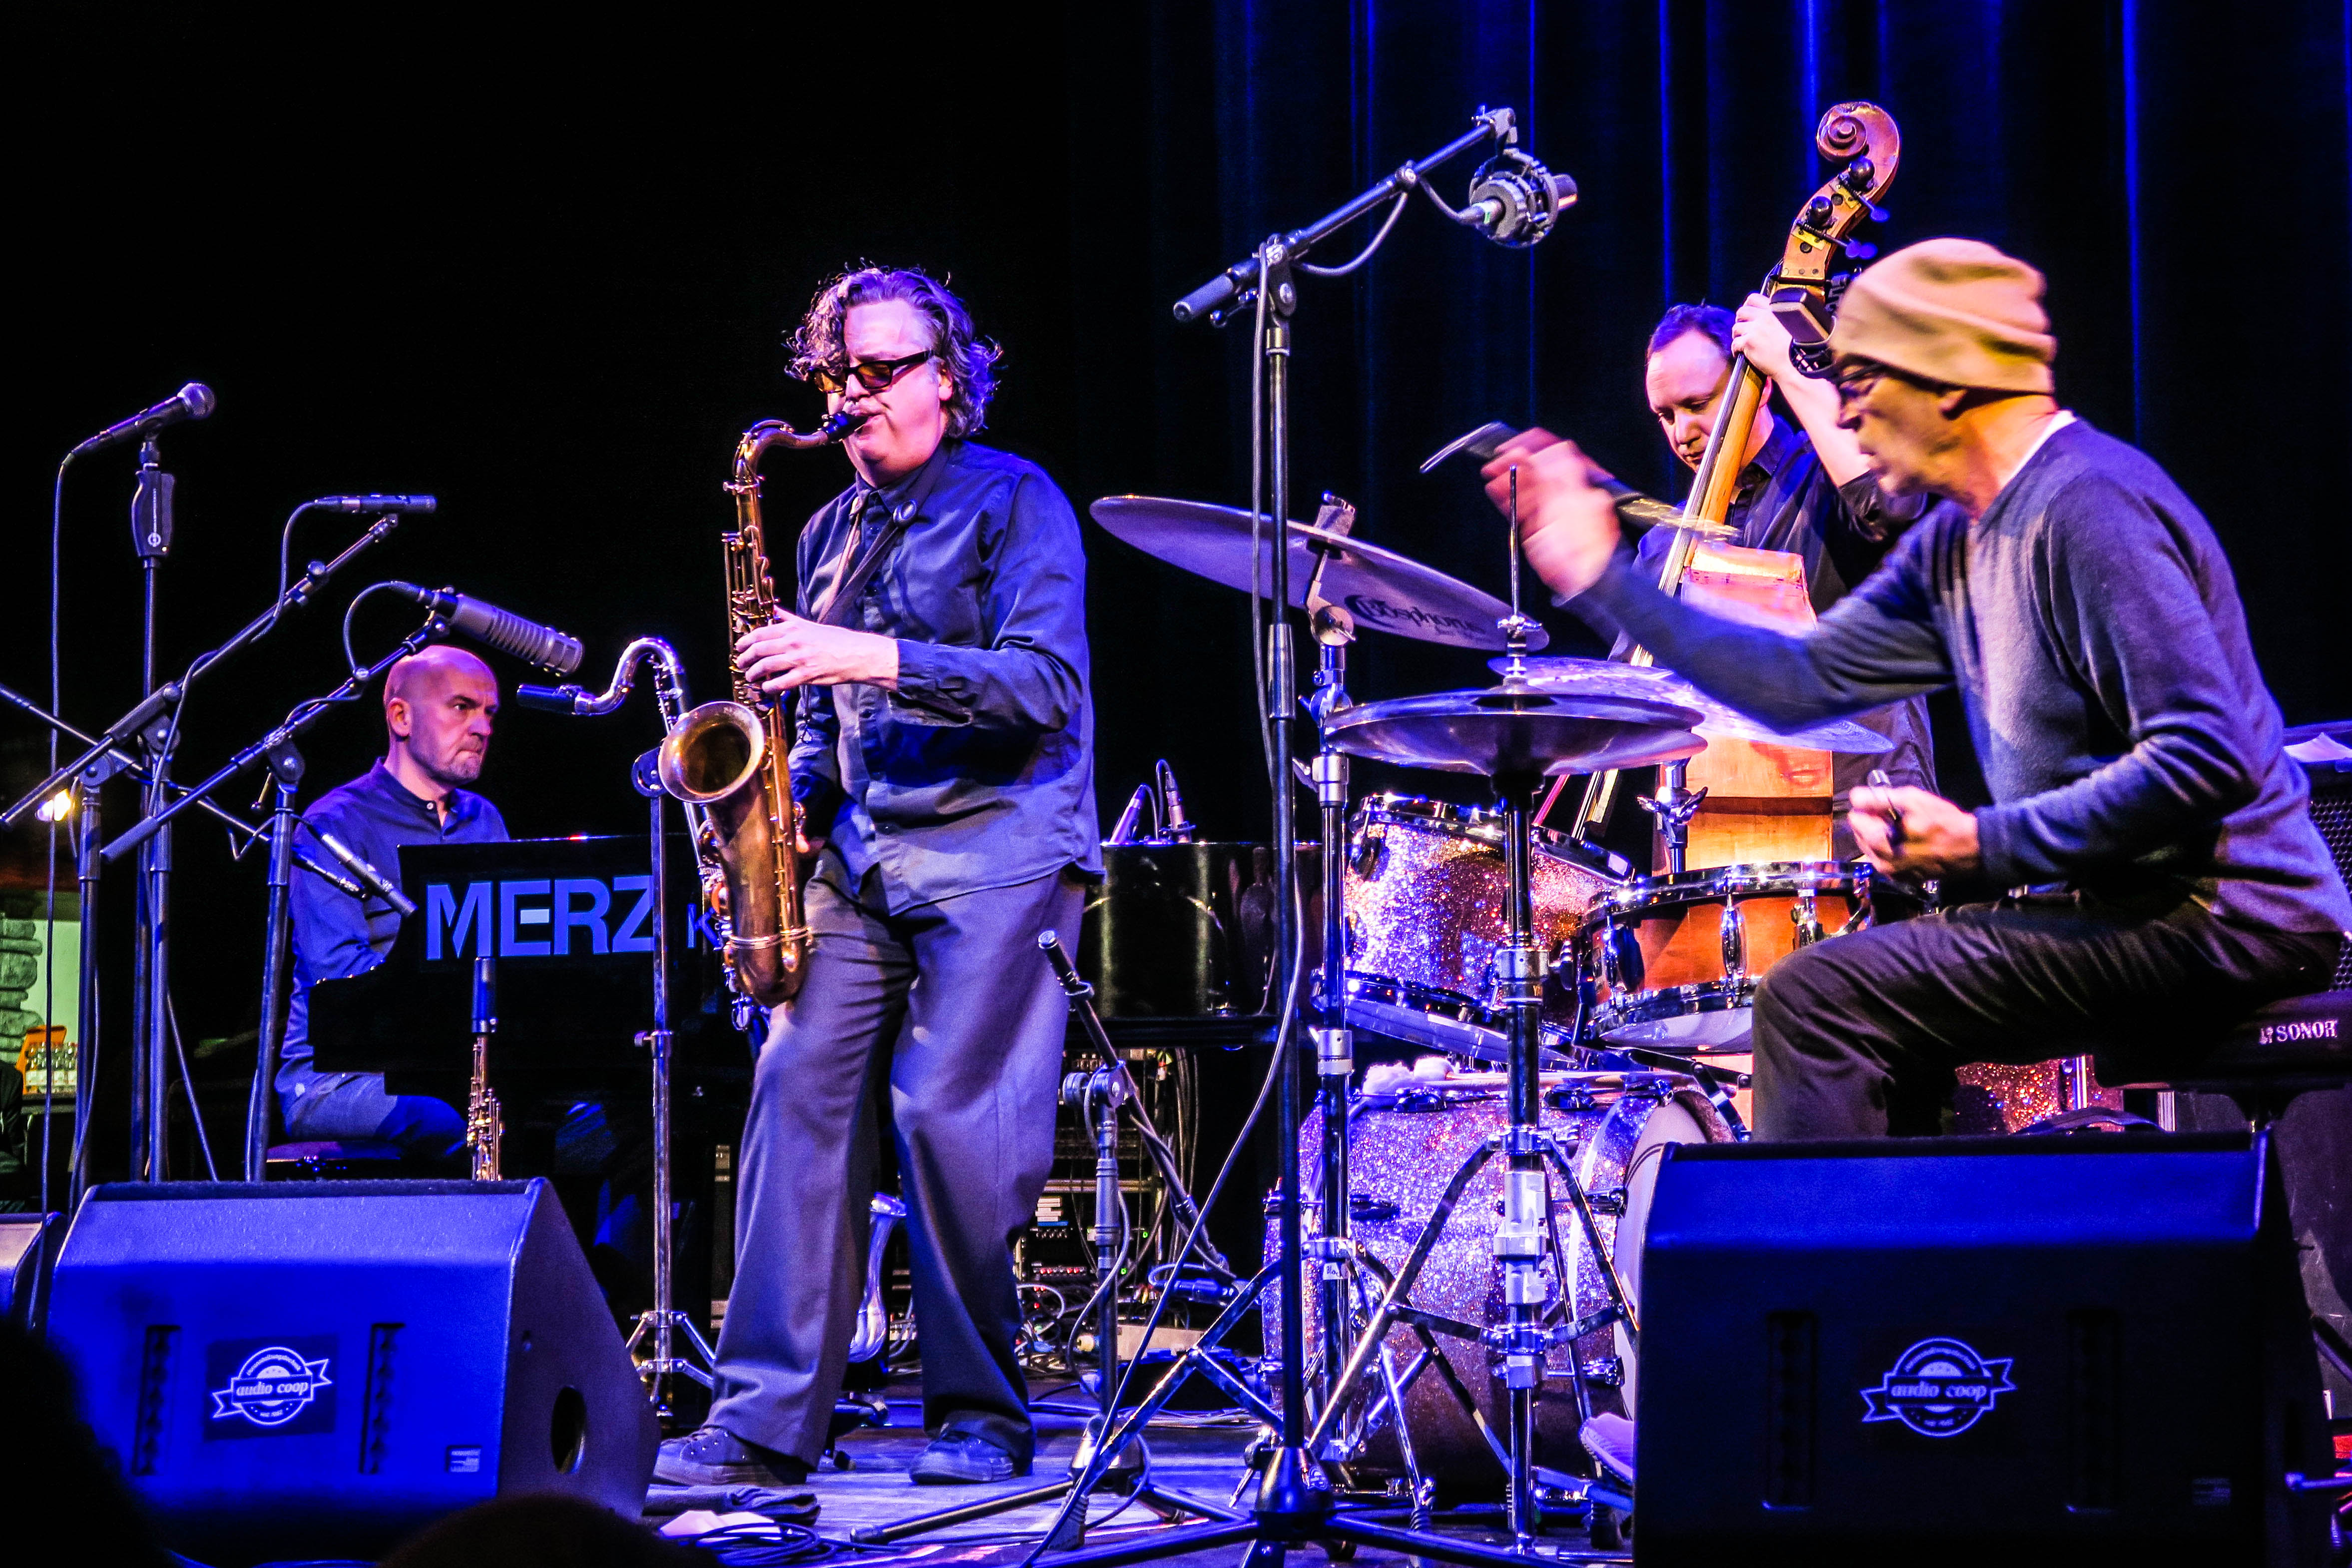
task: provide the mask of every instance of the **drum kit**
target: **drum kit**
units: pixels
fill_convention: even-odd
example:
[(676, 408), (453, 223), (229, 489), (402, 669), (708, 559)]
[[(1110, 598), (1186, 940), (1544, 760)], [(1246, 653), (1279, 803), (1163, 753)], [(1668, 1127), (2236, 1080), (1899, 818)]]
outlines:
[[(1286, 525), (1290, 604), (1308, 612), (1322, 660), (1310, 699), (1321, 750), (1299, 777), (1314, 785), (1325, 826), (1323, 927), (1312, 985), (1320, 1093), (1299, 1127), (1308, 1261), (1302, 1334), (1317, 1405), (1305, 1449), (1349, 1488), (1378, 1479), (1423, 1522), (1441, 1487), (1457, 1495), (1506, 1477), (1514, 1536), (1528, 1542), (1548, 1486), (1606, 1499), (1608, 1478), (1582, 1480), (1552, 1465), (1591, 1472), (1575, 1438), (1596, 1414), (1632, 1413), (1638, 1373), (1640, 1245), (1659, 1155), (1668, 1143), (1743, 1140), (1747, 1020), (1760, 976), (1792, 951), (1869, 922), (1869, 868), (1830, 859), (1706, 868), (1651, 878), (1596, 844), (1531, 823), (1534, 793), (1546, 778), (1685, 760), (1717, 737), (1859, 752), (1886, 749), (1878, 733), (1848, 722), (1786, 735), (1722, 705), (1666, 668), (1534, 655), (1544, 633), (1515, 608), (1423, 564), (1351, 537), (1352, 510), (1328, 500), (1317, 523)], [(1245, 592), (1265, 593), (1273, 551), (1246, 511), (1183, 501), (1118, 496), (1091, 508), (1106, 531), (1162, 561)], [(1344, 651), (1357, 626), (1498, 653), (1494, 687), (1357, 704), (1344, 691)], [(1486, 777), (1498, 804), (1484, 809), (1391, 794), (1349, 798), (1349, 757)], [(1452, 1058), (1352, 1075), (1354, 1030)], [(1266, 1309), (1270, 1355), (1286, 1314)]]

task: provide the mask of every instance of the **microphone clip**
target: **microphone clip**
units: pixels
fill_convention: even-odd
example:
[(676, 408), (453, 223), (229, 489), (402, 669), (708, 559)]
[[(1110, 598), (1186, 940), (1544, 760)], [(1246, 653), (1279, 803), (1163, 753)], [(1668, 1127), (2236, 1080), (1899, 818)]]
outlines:
[(1529, 248), (1549, 236), (1561, 213), (1576, 203), (1579, 192), (1571, 176), (1555, 174), (1518, 146), (1513, 141), (1475, 171), (1461, 216), (1496, 243), (1510, 248)]

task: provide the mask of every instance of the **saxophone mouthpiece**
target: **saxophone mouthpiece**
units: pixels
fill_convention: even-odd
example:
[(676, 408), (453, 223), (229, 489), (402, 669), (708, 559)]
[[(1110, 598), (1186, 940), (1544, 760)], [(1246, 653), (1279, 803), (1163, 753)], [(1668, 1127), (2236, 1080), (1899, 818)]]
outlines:
[(871, 411), (856, 413), (845, 408), (829, 416), (819, 428), (818, 433), (828, 442), (838, 442), (873, 417)]

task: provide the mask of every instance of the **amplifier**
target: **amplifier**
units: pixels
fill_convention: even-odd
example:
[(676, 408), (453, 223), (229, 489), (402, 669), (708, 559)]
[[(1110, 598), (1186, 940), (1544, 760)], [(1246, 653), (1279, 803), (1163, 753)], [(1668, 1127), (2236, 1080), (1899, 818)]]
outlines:
[(587, 1264), (547, 1182), (413, 1182), (113, 1184), (90, 1191), (58, 1258), (51, 1299), (50, 1336), (79, 1373), (89, 1421), (176, 1551), (215, 1563), (302, 1556), (373, 1556), (440, 1516), (508, 1492), (563, 1492), (638, 1518), (658, 1438), (654, 1415)]
[(2276, 1163), (2242, 1134), (1672, 1146), (1660, 1167), (1643, 1264), (1637, 1526), (1643, 1563), (1998, 1562), (2005, 1568), (2043, 1563), (2316, 1563), (2326, 1550), (2328, 1498), (2289, 1489), (2288, 1475), (2327, 1476), (2335, 1468)]
[[(2352, 750), (2345, 743), (2352, 741), (2352, 721), (2340, 723), (2304, 727), (2287, 731), (2291, 755), (2300, 753), (2311, 786), (2309, 812), (2347, 885), (2352, 885)], [(2352, 989), (2352, 944), (2347, 944), (2334, 977), (2330, 989)]]

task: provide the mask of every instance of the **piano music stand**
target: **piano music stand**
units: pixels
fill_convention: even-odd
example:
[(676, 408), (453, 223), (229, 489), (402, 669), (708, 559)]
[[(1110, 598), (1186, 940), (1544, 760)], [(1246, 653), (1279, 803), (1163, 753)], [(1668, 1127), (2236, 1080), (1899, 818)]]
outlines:
[[(654, 942), (653, 1028), (635, 1037), (651, 1051), (654, 1237), (654, 1300), (651, 1309), (638, 1315), (631, 1329), (626, 1346), (652, 1398), (656, 1419), (667, 1426), (675, 1416), (669, 1395), (669, 1378), (681, 1373), (711, 1389), (717, 1357), (690, 1316), (674, 1308), (672, 1295), (673, 1241), (672, 1227), (670, 1086), (672, 1043), (669, 984), (669, 900), (663, 830), (665, 791), (657, 775), (658, 749), (639, 755), (632, 768), (633, 785), (647, 799)], [(677, 1354), (677, 1334), (699, 1361)]]

